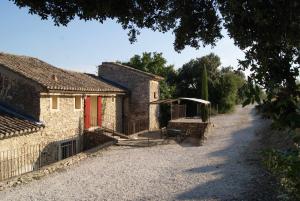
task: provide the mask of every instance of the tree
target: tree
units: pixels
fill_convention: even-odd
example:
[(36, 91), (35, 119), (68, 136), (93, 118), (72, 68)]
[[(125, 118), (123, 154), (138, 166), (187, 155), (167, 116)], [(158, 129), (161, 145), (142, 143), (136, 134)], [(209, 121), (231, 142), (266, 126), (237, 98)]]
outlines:
[(236, 0), (232, 1), (219, 0), (219, 9), (224, 20), (224, 25), (235, 42), (245, 53), (245, 59), (240, 62), (242, 70), (249, 68), (252, 73), (249, 79), (249, 88), (248, 98), (245, 103), (259, 101), (259, 95), (261, 87), (265, 89), (267, 96), (265, 104), (269, 105), (269, 112), (272, 113), (271, 118), (281, 127), (290, 127), (294, 128), (298, 126), (295, 120), (300, 118), (299, 108), (296, 103), (299, 102), (300, 92), (296, 84), (296, 79), (299, 75), (300, 53), (300, 35), (298, 34), (300, 30), (300, 2), (296, 0), (282, 0), (272, 1), (248, 0), (240, 1)]
[(216, 6), (214, 1), (206, 1), (192, 0), (188, 1), (176, 0), (150, 0), (146, 1), (138, 0), (121, 0), (99, 1), (81, 1), (67, 0), (63, 1), (51, 0), (43, 0), (39, 1), (33, 0), (10, 0), (20, 7), (29, 7), (30, 14), (37, 14), (44, 20), (51, 18), (56, 25), (66, 25), (77, 17), (82, 20), (96, 20), (102, 23), (108, 19), (113, 19), (125, 29), (129, 30), (128, 34), (131, 42), (136, 41), (136, 36), (140, 33), (139, 29), (144, 28), (148, 28), (155, 31), (166, 32), (172, 29), (176, 37), (174, 44), (176, 50), (181, 50), (187, 45), (198, 48), (201, 42), (205, 45), (214, 44), (217, 40), (221, 38), (221, 21), (216, 12)]
[[(83, 20), (97, 20), (101, 23), (108, 19), (115, 19), (124, 29), (128, 29), (129, 40), (134, 43), (140, 28), (149, 28), (153, 30), (162, 32), (173, 31), (175, 37), (174, 48), (179, 52), (187, 46), (198, 48), (202, 45), (214, 45), (222, 36), (222, 23), (238, 47), (245, 52), (246, 56), (244, 60), (240, 62), (243, 69), (250, 69), (252, 73), (249, 79), (249, 87), (254, 86), (246, 102), (252, 102), (257, 96), (256, 84), (265, 89), (267, 96), (267, 103), (271, 104), (274, 112), (273, 119), (279, 122), (291, 122), (285, 125), (295, 127), (294, 119), (300, 118), (298, 105), (300, 92), (296, 84), (296, 79), (299, 75), (300, 57), (300, 21), (300, 0), (271, 0), (267, 1), (257, 0), (190, 0), (186, 1), (178, 0), (155, 0), (143, 1), (139, 0), (89, 1), (70, 1), (44, 0), (40, 1), (32, 0), (10, 0), (20, 7), (29, 7), (29, 13), (39, 15), (43, 19), (53, 18), (55, 25), (66, 25), (77, 16)], [(274, 98), (278, 101), (273, 102)]]
[(208, 85), (208, 89), (212, 95), (209, 99), (214, 102), (215, 94), (214, 87), (215, 89), (216, 80), (218, 80), (219, 74), (219, 68), (221, 64), (220, 59), (217, 55), (211, 53), (211, 54), (204, 56), (200, 58), (190, 60), (189, 62), (185, 64), (180, 68), (178, 69), (177, 86), (177, 91), (176, 89), (177, 96), (194, 97), (201, 98), (201, 77), (198, 73), (203, 71), (203, 67), (206, 66), (207, 71)]
[[(242, 88), (246, 83), (245, 79), (245, 75), (241, 72), (236, 70), (232, 67), (221, 68), (221, 64), (220, 59), (217, 55), (210, 54), (200, 58), (194, 59), (183, 65), (182, 68), (178, 69), (178, 74), (176, 88), (176, 96), (193, 97), (202, 98), (202, 80), (200, 75), (199, 77), (199, 72), (203, 72), (204, 66), (206, 67), (207, 75), (207, 80), (209, 95), (209, 100), (214, 107), (218, 107), (220, 113), (225, 113), (232, 110), (236, 104), (240, 104), (245, 98), (245, 93)], [(190, 103), (188, 108), (196, 109)], [(193, 112), (187, 111), (190, 116)]]
[[(207, 75), (206, 66), (204, 65), (202, 73), (202, 83), (201, 98), (204, 100), (208, 100), (208, 84)], [(208, 118), (208, 109), (207, 105), (204, 105), (202, 108), (201, 113), (201, 117), (203, 122), (207, 122)]]

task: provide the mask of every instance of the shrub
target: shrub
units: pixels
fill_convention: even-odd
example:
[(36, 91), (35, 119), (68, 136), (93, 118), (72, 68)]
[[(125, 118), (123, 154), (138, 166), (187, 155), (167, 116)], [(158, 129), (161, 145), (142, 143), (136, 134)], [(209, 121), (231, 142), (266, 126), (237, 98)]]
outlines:
[(288, 148), (285, 150), (281, 150), (271, 149), (263, 152), (264, 159), (263, 162), (264, 166), (273, 174), (278, 178), (279, 182), (283, 189), (287, 193), (285, 197), (289, 200), (300, 200), (300, 150), (298, 142), (298, 138), (300, 134), (294, 131), (290, 133), (295, 142), (294, 147)]

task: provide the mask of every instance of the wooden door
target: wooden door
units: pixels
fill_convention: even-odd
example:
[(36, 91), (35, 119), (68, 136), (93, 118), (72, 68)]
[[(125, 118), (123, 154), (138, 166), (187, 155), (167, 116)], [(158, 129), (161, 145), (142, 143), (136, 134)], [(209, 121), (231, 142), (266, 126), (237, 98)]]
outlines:
[(97, 116), (98, 126), (101, 127), (102, 127), (102, 97), (100, 96), (98, 96), (97, 103)]
[(85, 100), (84, 115), (84, 128), (86, 129), (90, 128), (91, 122), (91, 100), (89, 95), (88, 98), (87, 96)]

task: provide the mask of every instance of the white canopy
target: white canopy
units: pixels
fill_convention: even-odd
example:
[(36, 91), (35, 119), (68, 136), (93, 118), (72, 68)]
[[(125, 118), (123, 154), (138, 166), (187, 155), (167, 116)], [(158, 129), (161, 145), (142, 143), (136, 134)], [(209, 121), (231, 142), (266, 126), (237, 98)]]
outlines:
[(201, 99), (193, 98), (188, 98), (182, 97), (178, 99), (183, 100), (190, 100), (188, 101), (198, 102), (206, 105), (210, 104), (210, 101), (205, 100)]
[(181, 100), (185, 100), (201, 103), (207, 105), (211, 104), (210, 103), (209, 101), (201, 99), (193, 98), (179, 97), (181, 98), (171, 99), (167, 99), (154, 101), (149, 104), (163, 104), (175, 102)]

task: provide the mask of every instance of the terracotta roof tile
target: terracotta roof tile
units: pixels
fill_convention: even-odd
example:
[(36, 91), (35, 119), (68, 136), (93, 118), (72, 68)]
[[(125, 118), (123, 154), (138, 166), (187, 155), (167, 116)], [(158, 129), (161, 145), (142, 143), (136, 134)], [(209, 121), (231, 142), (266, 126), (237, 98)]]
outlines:
[(11, 112), (8, 110), (2, 108), (4, 107), (0, 107), (0, 139), (2, 139), (15, 136), (27, 134), (34, 132), (36, 132), (44, 128), (44, 125), (40, 123), (35, 122), (21, 115), (14, 113), (16, 112)]
[(3, 66), (34, 81), (38, 83), (44, 87), (49, 90), (57, 90), (78, 91), (101, 92), (124, 92), (124, 90), (120, 88), (95, 78), (83, 73), (75, 72), (61, 69), (53, 66), (45, 62), (38, 59), (32, 57), (12, 55), (13, 54), (0, 53), (0, 66)]

